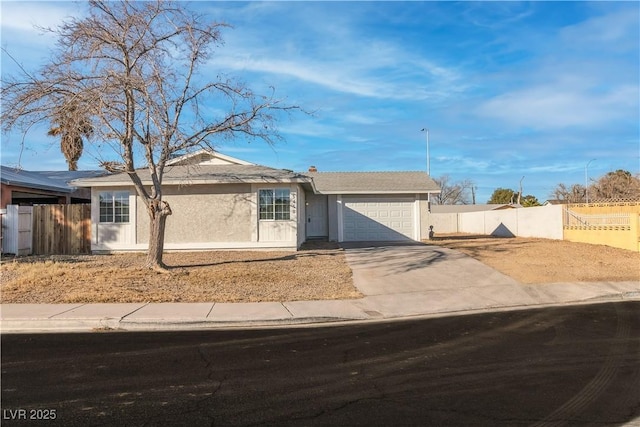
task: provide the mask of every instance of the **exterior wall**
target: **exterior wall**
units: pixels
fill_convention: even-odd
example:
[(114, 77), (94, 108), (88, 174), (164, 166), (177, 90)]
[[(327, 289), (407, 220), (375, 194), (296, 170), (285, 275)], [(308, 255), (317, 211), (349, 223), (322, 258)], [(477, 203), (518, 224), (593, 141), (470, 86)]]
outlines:
[(433, 225), (430, 219), (431, 215), (429, 211), (429, 199), (428, 195), (424, 194), (418, 194), (418, 200), (419, 208), (418, 206), (419, 216), (419, 236), (420, 240), (428, 239), (430, 230), (428, 226)]
[[(0, 208), (4, 209), (9, 205), (13, 204), (13, 200), (12, 192), (16, 192), (32, 194), (34, 200), (38, 203), (45, 202), (43, 203), (64, 204), (70, 203), (71, 198), (71, 194), (43, 190), (39, 190), (27, 187), (13, 186), (15, 185), (0, 184)], [(37, 200), (42, 196), (43, 201)]]
[(429, 226), (433, 226), (433, 231), (435, 234), (442, 233), (455, 233), (459, 232), (458, 221), (458, 213), (427, 213), (424, 218), (422, 229), (422, 238), (424, 239), (428, 238)]
[(5, 209), (6, 207), (12, 203), (12, 191), (11, 186), (4, 184), (0, 184), (0, 209)]
[(513, 237), (519, 235), (518, 209), (510, 209), (506, 210), (485, 212), (485, 234), (489, 234), (498, 237)]
[(524, 237), (534, 237), (554, 239), (563, 239), (562, 213), (563, 207), (550, 205), (539, 207), (461, 213), (457, 214), (431, 214), (429, 220), (434, 224), (434, 233), (448, 233), (459, 232), (475, 234), (491, 235), (503, 237), (517, 236)]
[[(304, 191), (298, 184), (253, 184), (251, 187), (252, 211), (250, 216), (257, 226), (257, 233), (253, 235), (252, 240), (265, 245), (273, 247), (286, 247), (295, 248), (299, 247), (298, 242), (298, 236), (299, 194)], [(260, 220), (258, 216), (258, 193), (260, 189), (277, 189), (280, 188), (286, 188), (290, 189), (290, 220), (286, 221), (266, 220)], [(304, 234), (304, 228), (300, 231)], [(304, 221), (304, 215), (302, 220)]]
[[(165, 246), (175, 244), (221, 242), (251, 242), (251, 186), (247, 184), (231, 185), (208, 185), (168, 186), (164, 189), (163, 199), (168, 202), (172, 210), (172, 214), (167, 219), (165, 234)], [(149, 237), (149, 218), (144, 204), (139, 197), (137, 203), (137, 243), (147, 245)]]
[(298, 208), (297, 215), (297, 248), (299, 248), (306, 240), (306, 197), (305, 193), (302, 188), (298, 186), (297, 190), (298, 197), (297, 204)]
[(561, 240), (563, 237), (562, 226), (562, 206), (552, 206), (546, 206), (516, 209), (518, 216), (518, 236), (523, 237), (537, 237)]
[(623, 226), (581, 227), (568, 227), (564, 229), (564, 239), (574, 242), (579, 242), (605, 245), (635, 251), (640, 251), (640, 215), (635, 213), (630, 214), (630, 223), (629, 227)]
[(329, 228), (328, 233), (329, 237), (329, 241), (337, 242), (338, 240), (338, 195), (328, 195), (328, 226)]
[(565, 214), (564, 239), (571, 241), (605, 245), (635, 251), (640, 251), (640, 202), (602, 202), (604, 203), (566, 205), (567, 210)]
[(485, 212), (471, 212), (462, 214), (458, 214), (459, 227), (459, 231), (464, 233), (479, 234), (490, 234), (486, 232), (485, 221)]
[[(137, 199), (134, 186), (128, 187), (106, 187), (92, 188), (91, 197), (91, 220), (92, 224), (91, 231), (92, 240), (91, 247), (92, 251), (117, 250), (125, 250), (135, 248), (136, 242), (136, 213)], [(130, 214), (129, 223), (99, 223), (99, 193), (107, 191), (129, 191)]]
[(592, 215), (605, 214), (634, 213), (640, 213), (640, 201), (636, 202), (621, 202), (578, 204), (563, 205), (574, 212), (582, 214), (590, 214)]
[[(170, 204), (173, 213), (167, 219), (165, 234), (165, 250), (243, 249), (258, 248), (280, 248), (295, 249), (304, 242), (304, 190), (296, 184), (219, 184), (211, 185), (165, 186), (163, 199)], [(149, 231), (149, 220), (145, 205), (137, 195), (133, 187), (93, 187), (92, 195), (92, 251), (144, 250), (148, 247)], [(291, 192), (291, 219), (287, 221), (266, 221), (258, 219), (258, 190), (269, 188), (289, 188)], [(105, 191), (126, 191), (130, 191), (130, 222), (126, 224), (99, 224), (99, 193)], [(297, 232), (301, 228), (302, 236)]]

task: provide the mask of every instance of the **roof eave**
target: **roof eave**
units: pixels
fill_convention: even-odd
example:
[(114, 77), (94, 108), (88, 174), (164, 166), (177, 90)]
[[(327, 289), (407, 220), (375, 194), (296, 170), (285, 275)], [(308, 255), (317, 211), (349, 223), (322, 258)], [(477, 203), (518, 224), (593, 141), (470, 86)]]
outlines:
[[(281, 179), (270, 177), (264, 177), (266, 178), (244, 179), (228, 179), (224, 180), (206, 179), (194, 179), (172, 180), (167, 180), (163, 181), (162, 185), (181, 185), (179, 186), (192, 185), (221, 184), (259, 184), (264, 183), (268, 184), (275, 183), (291, 183), (298, 184), (313, 183), (306, 179), (295, 178), (291, 179)], [(80, 181), (74, 182), (74, 186), (85, 187), (104, 187), (127, 186), (132, 186), (133, 182), (129, 180), (123, 181)], [(142, 185), (151, 185), (153, 184), (151, 180), (143, 180)]]
[(68, 187), (48, 186), (44, 184), (37, 184), (25, 182), (7, 180), (3, 180), (1, 184), (28, 189), (56, 192), (59, 193), (72, 193), (76, 188)]
[(360, 195), (375, 194), (401, 194), (405, 195), (410, 194), (436, 194), (441, 192), (441, 190), (391, 190), (387, 191), (373, 190), (343, 190), (339, 191), (333, 190), (318, 190), (317, 193), (319, 194), (332, 195), (345, 195), (356, 194)]

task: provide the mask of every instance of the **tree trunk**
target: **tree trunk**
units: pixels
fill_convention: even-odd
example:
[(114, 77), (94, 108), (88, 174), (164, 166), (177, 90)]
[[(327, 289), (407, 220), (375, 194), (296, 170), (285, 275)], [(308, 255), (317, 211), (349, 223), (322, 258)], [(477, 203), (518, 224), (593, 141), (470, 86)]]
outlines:
[(167, 217), (172, 213), (169, 204), (163, 201), (152, 200), (148, 210), (150, 222), (150, 226), (149, 245), (146, 262), (146, 267), (157, 271), (166, 272), (167, 267), (163, 262), (164, 239), (166, 222)]

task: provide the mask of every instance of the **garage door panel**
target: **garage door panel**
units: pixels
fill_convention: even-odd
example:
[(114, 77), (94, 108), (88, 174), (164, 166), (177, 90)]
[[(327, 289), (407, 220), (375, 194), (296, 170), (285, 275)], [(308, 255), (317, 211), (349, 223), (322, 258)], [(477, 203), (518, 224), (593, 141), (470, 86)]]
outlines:
[(369, 199), (344, 197), (343, 202), (343, 240), (348, 241), (393, 241), (412, 240), (414, 235), (414, 201), (407, 198), (391, 201), (378, 201)]

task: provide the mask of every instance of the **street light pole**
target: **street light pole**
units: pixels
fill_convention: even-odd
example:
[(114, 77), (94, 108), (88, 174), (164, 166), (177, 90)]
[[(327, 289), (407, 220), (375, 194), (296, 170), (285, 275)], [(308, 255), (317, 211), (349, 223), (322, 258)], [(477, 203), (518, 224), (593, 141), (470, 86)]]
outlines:
[(430, 151), (429, 142), (429, 130), (428, 128), (424, 128), (420, 131), (426, 132), (426, 136), (427, 160), (427, 172), (430, 177), (430, 154), (429, 149)]
[(595, 161), (597, 159), (592, 159), (586, 164), (585, 169), (585, 192), (586, 204), (590, 203), (589, 202), (588, 187), (588, 168), (591, 162)]

